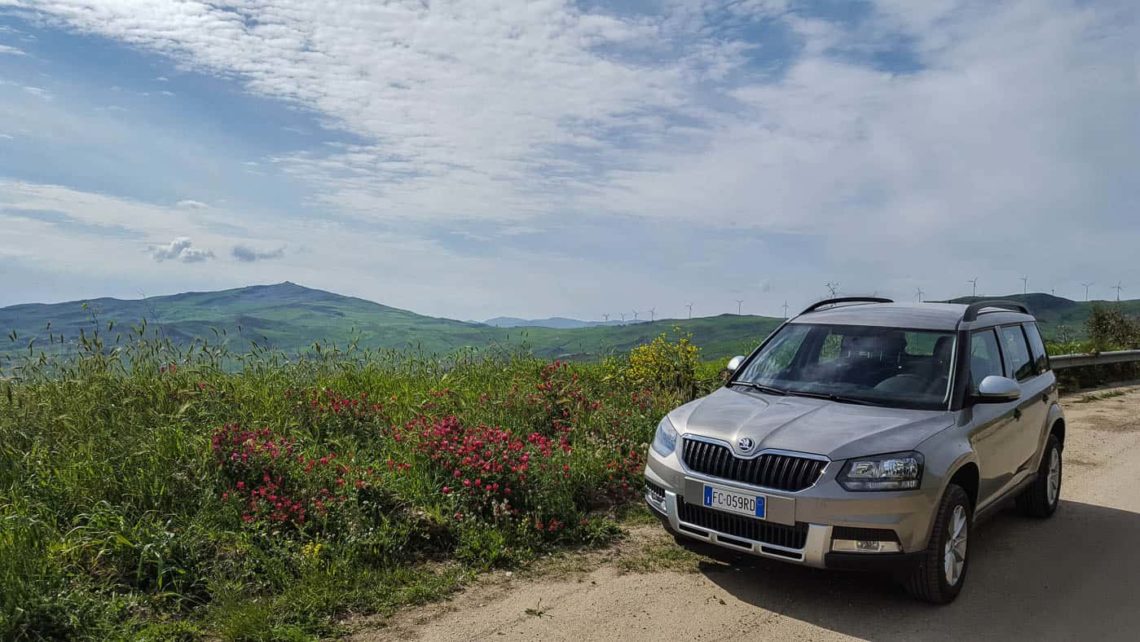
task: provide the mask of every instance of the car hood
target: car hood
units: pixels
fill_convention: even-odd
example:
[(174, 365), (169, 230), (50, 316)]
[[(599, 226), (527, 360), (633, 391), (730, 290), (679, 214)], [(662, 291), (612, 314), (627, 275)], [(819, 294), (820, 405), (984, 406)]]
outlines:
[(679, 408), (668, 415), (678, 432), (716, 438), (734, 445), (742, 438), (750, 437), (756, 445), (751, 452), (764, 449), (779, 449), (823, 455), (833, 460), (915, 449), (922, 441), (954, 423), (950, 411), (930, 411), (857, 405), (804, 397), (768, 395), (756, 392), (722, 388), (709, 395)]

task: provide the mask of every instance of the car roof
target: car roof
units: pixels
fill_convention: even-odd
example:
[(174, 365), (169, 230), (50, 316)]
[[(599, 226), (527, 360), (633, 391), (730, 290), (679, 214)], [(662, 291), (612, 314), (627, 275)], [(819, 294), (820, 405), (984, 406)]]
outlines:
[(1035, 319), (1030, 315), (994, 307), (983, 309), (975, 322), (961, 323), (968, 306), (964, 304), (944, 303), (845, 303), (805, 313), (791, 319), (789, 323), (805, 324), (810, 323), (906, 328), (906, 329), (951, 331), (958, 329), (971, 329), (1009, 323), (1031, 322)]

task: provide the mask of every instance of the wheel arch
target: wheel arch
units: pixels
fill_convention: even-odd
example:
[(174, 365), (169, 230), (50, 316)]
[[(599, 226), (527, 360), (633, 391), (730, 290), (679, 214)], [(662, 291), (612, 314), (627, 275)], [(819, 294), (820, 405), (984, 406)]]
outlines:
[(975, 511), (977, 507), (980, 482), (980, 470), (977, 464), (971, 459), (960, 464), (949, 478), (946, 485), (948, 487), (953, 484), (962, 487), (969, 497), (972, 505)]

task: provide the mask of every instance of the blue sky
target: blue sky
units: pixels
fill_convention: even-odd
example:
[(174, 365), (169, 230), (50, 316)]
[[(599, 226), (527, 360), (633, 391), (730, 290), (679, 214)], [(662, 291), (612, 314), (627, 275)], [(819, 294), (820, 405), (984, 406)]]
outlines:
[(1140, 297), (1140, 268), (1131, 257), (1140, 236), (1140, 26), (1134, 2), (843, 1), (431, 2), (104, 2), (0, 0), (0, 305), (101, 296), (131, 297), (289, 280), (431, 314), (462, 318), (563, 315), (590, 318), (656, 307), (658, 317), (728, 312), (743, 298), (746, 312), (778, 315), (785, 300), (795, 308), (823, 295), (828, 281), (847, 294), (944, 297), (966, 294), (974, 276), (985, 294), (1016, 292), (1027, 275), (1030, 289), (1083, 297), (1082, 281), (1094, 281), (1093, 295), (1108, 298), (1117, 280)]

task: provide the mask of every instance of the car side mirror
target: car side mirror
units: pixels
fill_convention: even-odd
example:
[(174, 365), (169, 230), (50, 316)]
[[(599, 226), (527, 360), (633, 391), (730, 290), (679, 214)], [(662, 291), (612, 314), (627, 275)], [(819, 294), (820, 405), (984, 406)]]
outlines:
[(1003, 376), (989, 375), (984, 378), (978, 386), (978, 390), (973, 396), (978, 403), (1002, 403), (1014, 401), (1020, 398), (1021, 394), (1020, 385), (1012, 379)]
[(739, 355), (735, 356), (729, 360), (726, 366), (726, 371), (730, 374), (734, 373), (738, 369), (745, 359), (744, 356)]

